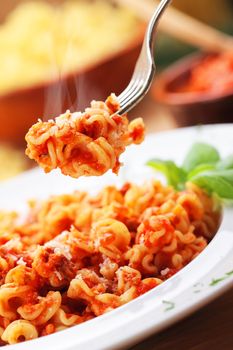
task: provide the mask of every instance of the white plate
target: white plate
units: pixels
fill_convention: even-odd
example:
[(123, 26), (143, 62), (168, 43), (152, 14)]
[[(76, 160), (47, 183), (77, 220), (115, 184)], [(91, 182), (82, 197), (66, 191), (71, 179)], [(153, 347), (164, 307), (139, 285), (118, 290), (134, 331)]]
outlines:
[[(226, 209), (224, 213), (224, 219), (219, 231), (215, 237), (204, 251), (192, 262), (175, 275), (161, 285), (129, 303), (111, 312), (82, 324), (54, 334), (14, 346), (7, 346), (12, 350), (39, 350), (43, 349), (70, 350), (84, 349), (98, 350), (127, 348), (153, 333), (158, 332), (198, 309), (221, 294), (233, 285), (233, 257), (233, 221), (231, 217), (233, 213), (233, 209)], [(149, 135), (144, 143), (139, 146), (131, 146), (124, 155), (125, 166), (121, 170), (119, 178), (110, 173), (100, 178), (84, 178), (76, 180), (65, 177), (56, 172), (46, 175), (38, 169), (25, 173), (10, 181), (4, 182), (0, 187), (0, 208), (7, 209), (16, 209), (23, 212), (26, 208), (25, 204), (27, 199), (35, 197), (43, 198), (53, 193), (66, 193), (78, 188), (95, 192), (105, 185), (110, 183), (119, 184), (126, 180), (141, 182), (147, 178), (158, 176), (144, 166), (145, 162), (152, 157), (169, 158), (181, 162), (189, 147), (196, 141), (204, 141), (215, 145), (223, 156), (233, 153), (233, 125), (220, 125), (186, 128), (164, 133)], [(211, 285), (212, 280), (224, 277), (218, 284)]]

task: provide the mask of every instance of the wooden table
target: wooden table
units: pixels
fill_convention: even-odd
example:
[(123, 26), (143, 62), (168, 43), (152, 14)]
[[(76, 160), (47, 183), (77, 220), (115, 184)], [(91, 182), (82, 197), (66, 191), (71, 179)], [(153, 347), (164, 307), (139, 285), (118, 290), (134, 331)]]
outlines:
[(166, 330), (156, 335), (155, 335), (135, 346), (130, 350), (212, 350), (233, 350), (233, 289), (226, 293), (224, 295), (191, 316)]
[[(233, 285), (232, 289), (216, 300), (191, 316), (166, 330), (156, 335), (152, 336), (148, 339), (131, 348), (131, 350), (217, 350), (233, 350)], [(167, 113), (156, 106), (149, 96), (133, 112), (133, 116), (138, 117), (144, 117), (148, 132), (166, 130), (176, 128), (177, 124), (171, 116), (167, 115)]]

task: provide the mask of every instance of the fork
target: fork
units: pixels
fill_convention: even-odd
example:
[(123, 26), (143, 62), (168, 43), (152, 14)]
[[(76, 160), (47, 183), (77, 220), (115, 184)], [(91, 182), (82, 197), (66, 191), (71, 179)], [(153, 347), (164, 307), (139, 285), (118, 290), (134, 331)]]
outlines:
[(139, 57), (137, 61), (133, 75), (129, 84), (126, 88), (118, 97), (118, 101), (120, 105), (120, 108), (117, 112), (117, 114), (121, 115), (127, 112), (137, 105), (141, 101), (148, 91), (152, 83), (155, 73), (156, 69), (154, 59), (155, 35), (156, 33), (157, 25), (164, 11), (169, 4), (173, 0), (162, 0), (159, 5), (156, 9), (148, 25), (145, 35), (141, 51)]

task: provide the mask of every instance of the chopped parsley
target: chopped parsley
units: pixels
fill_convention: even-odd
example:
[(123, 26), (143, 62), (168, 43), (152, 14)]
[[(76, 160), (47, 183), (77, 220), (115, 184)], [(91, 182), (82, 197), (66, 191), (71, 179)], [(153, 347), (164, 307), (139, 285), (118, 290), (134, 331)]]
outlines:
[(233, 270), (228, 272), (227, 271), (226, 275), (229, 276), (233, 275)]
[(231, 271), (230, 271), (226, 273), (225, 274), (224, 276), (216, 279), (212, 279), (211, 283), (208, 285), (213, 286), (214, 286), (218, 284), (228, 278), (232, 275), (233, 275), (233, 270)]
[(216, 285), (226, 279), (226, 277), (221, 277), (223, 278), (213, 279), (212, 279), (211, 283), (208, 285), (212, 286)]
[(175, 308), (175, 303), (170, 301), (163, 300), (162, 303), (166, 305), (167, 305), (167, 306), (164, 311), (169, 311)]

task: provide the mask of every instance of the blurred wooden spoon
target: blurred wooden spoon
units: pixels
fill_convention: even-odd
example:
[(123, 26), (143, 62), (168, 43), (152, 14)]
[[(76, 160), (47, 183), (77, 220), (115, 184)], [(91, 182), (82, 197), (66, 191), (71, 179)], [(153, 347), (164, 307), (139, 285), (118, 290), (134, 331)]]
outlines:
[[(233, 38), (226, 34), (189, 16), (174, 8), (170, 7), (167, 11), (165, 16), (161, 20), (159, 28), (163, 32), (194, 46), (206, 51), (224, 51), (229, 50), (233, 51)], [(142, 19), (146, 21), (150, 19), (156, 5), (158, 5), (159, 1), (149, 0), (115, 0), (115, 2), (121, 5), (129, 7), (132, 10)]]

